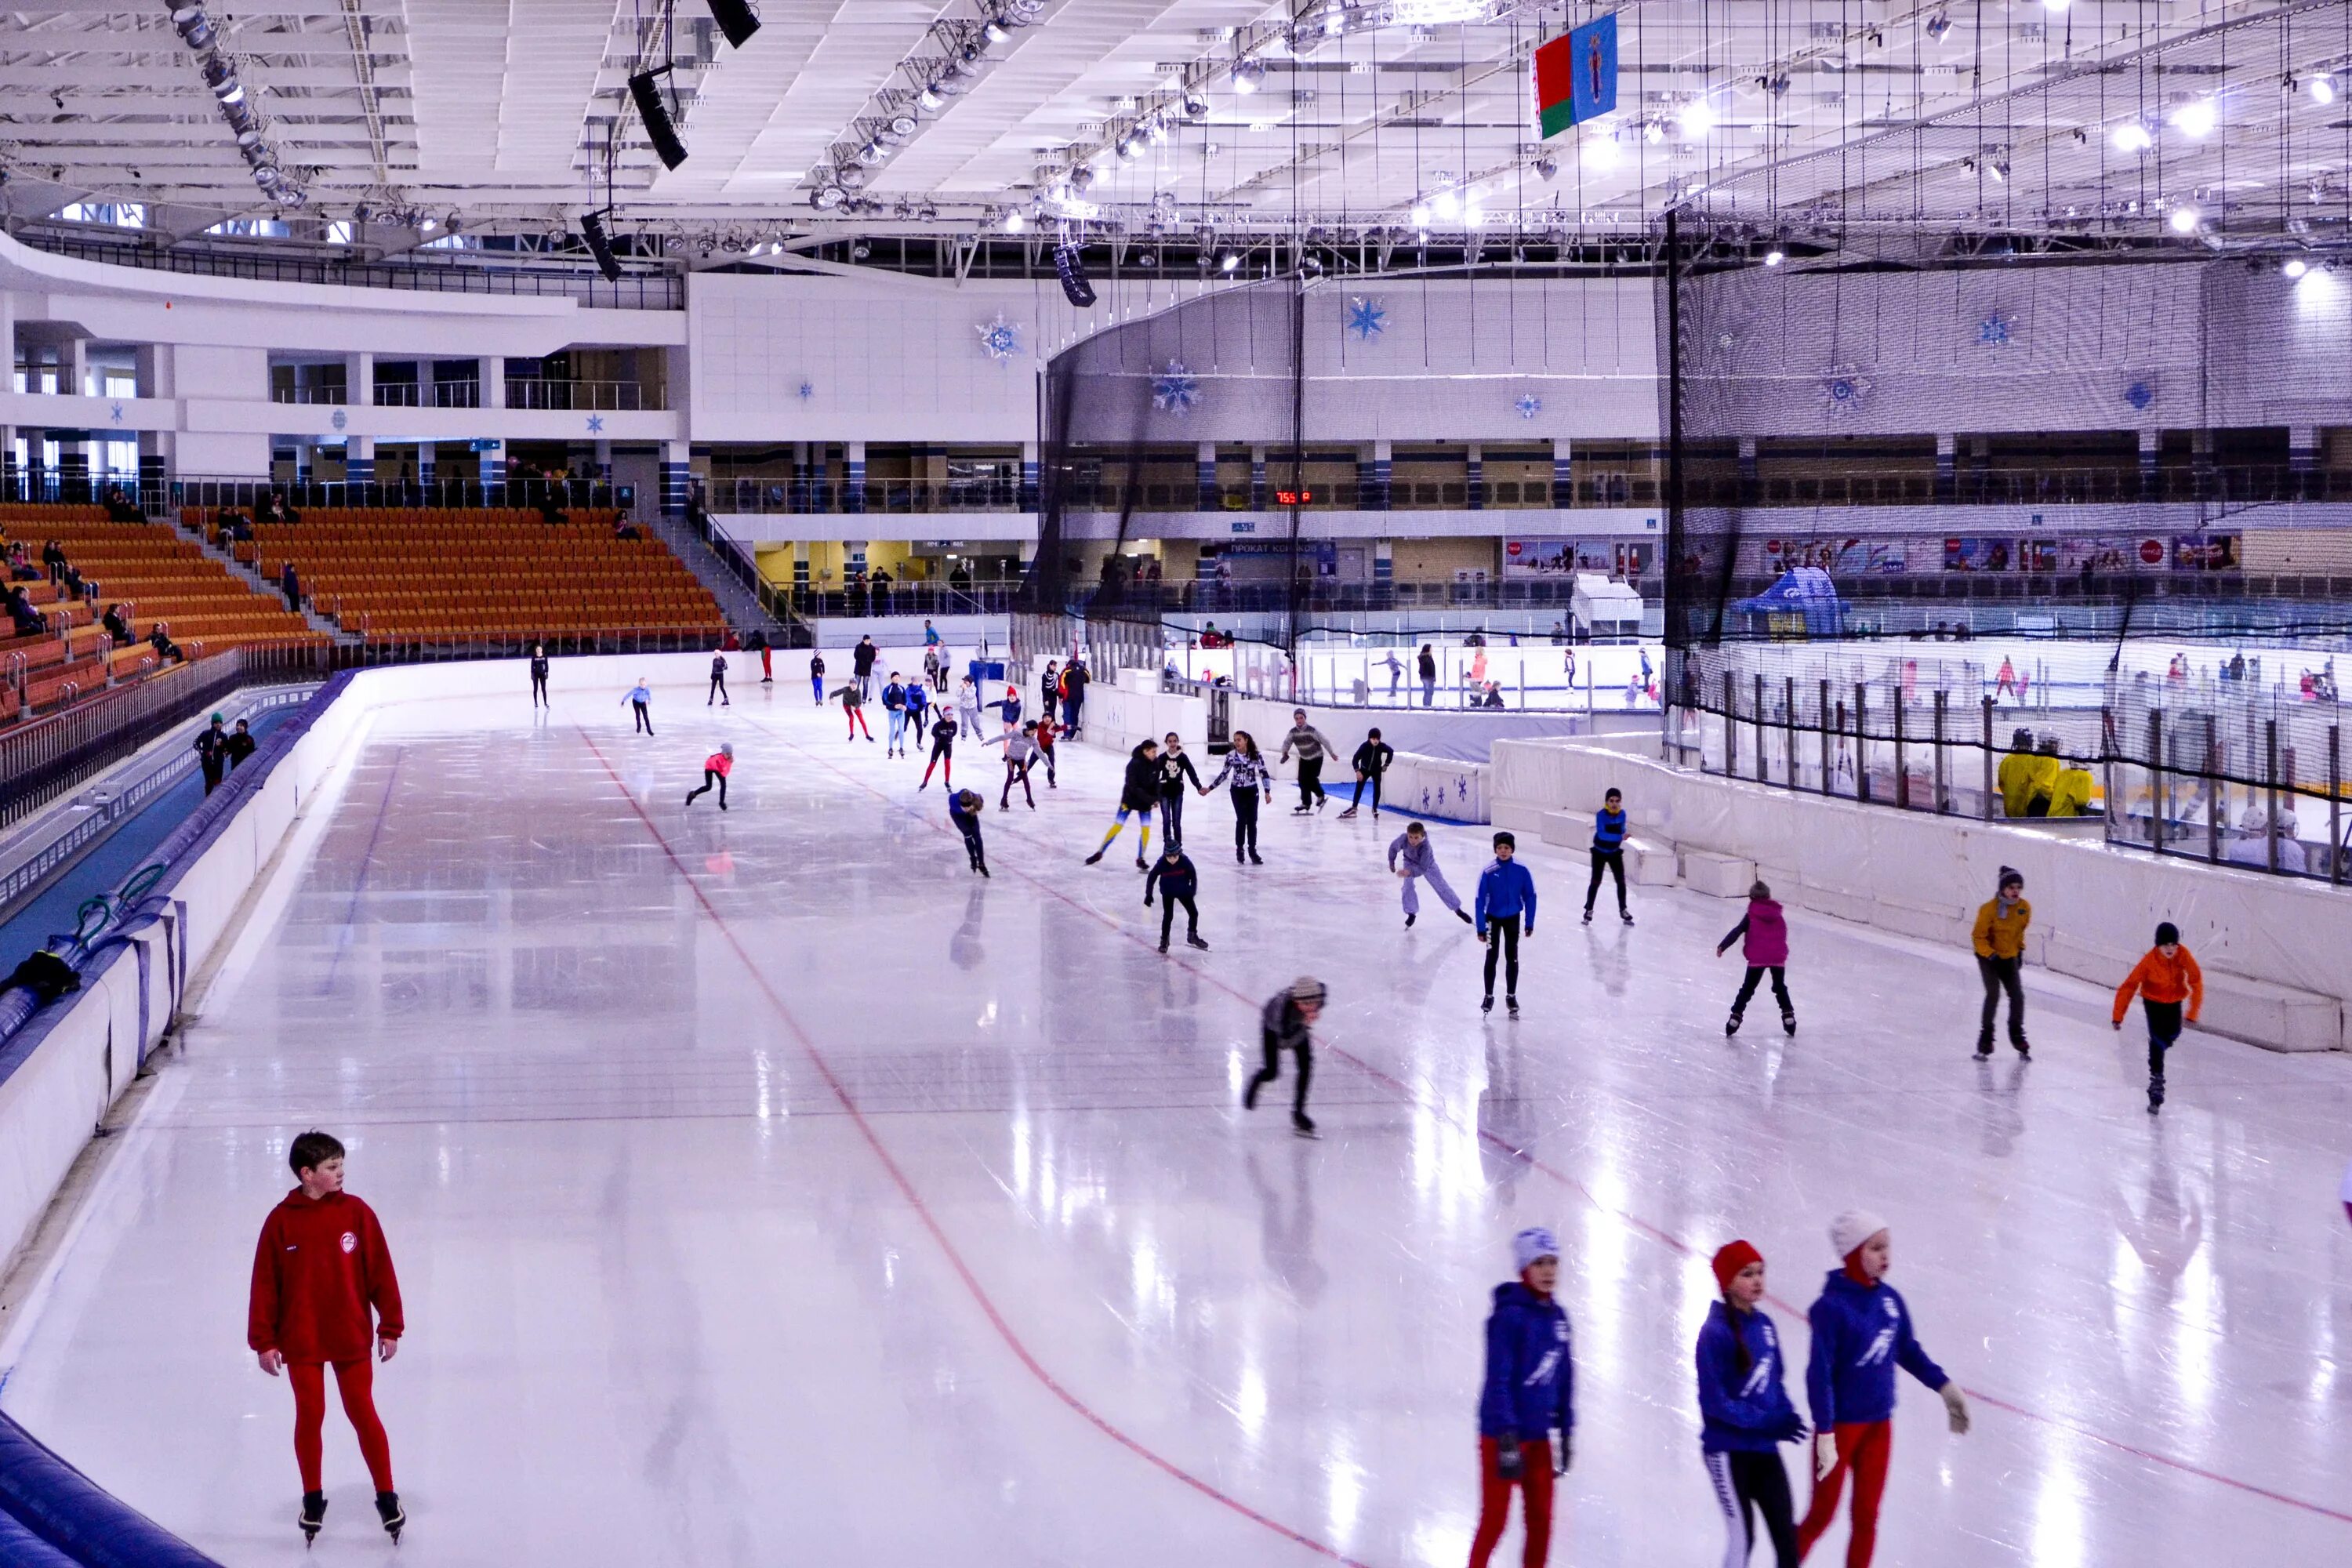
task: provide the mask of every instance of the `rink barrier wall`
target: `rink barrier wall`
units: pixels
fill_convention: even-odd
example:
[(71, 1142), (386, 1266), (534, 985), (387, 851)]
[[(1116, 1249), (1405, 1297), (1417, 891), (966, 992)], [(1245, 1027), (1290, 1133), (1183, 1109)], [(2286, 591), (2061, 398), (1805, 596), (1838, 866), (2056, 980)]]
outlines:
[(0, 1562), (21, 1568), (221, 1568), (215, 1560), (193, 1548), (110, 1495), (5, 1415), (0, 1415)]
[(1489, 779), (1496, 826), (1541, 834), (1553, 815), (1587, 824), (1608, 786), (1622, 789), (1633, 837), (1652, 853), (1672, 846), (1682, 884), (1731, 899), (1759, 876), (1783, 903), (1969, 952), (1972, 921), (2002, 865), (2020, 869), (2036, 916), (2028, 939), (2028, 963), (2109, 988), (2118, 984), (2149, 945), (2158, 921), (2173, 921), (2199, 959), (2208, 983), (2202, 1030), (2278, 1051), (2345, 1049), (2345, 1012), (2352, 998), (2352, 900), (2337, 889), (2226, 867), (2189, 866), (2023, 826), (1884, 808), (1681, 771), (1620, 742), (1498, 742)]

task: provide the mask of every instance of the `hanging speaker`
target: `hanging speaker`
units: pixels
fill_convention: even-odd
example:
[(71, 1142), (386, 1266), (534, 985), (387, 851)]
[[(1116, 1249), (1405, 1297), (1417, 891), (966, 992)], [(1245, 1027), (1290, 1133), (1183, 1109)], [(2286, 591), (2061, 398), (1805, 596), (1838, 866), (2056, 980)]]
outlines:
[(604, 277), (609, 281), (619, 281), (623, 275), (623, 270), (612, 247), (602, 213), (591, 212), (581, 219), (582, 234)]
[(676, 170), (687, 158), (687, 150), (677, 133), (656, 79), (668, 69), (667, 66), (657, 70), (649, 70), (629, 77), (628, 86), (655, 151), (667, 168)]
[(1066, 299), (1075, 307), (1082, 309), (1090, 308), (1097, 302), (1096, 293), (1083, 268), (1080, 247), (1075, 242), (1056, 245), (1055, 252), (1055, 270)]
[(759, 31), (761, 23), (746, 0), (708, 0), (709, 8), (726, 40), (732, 47), (740, 48)]

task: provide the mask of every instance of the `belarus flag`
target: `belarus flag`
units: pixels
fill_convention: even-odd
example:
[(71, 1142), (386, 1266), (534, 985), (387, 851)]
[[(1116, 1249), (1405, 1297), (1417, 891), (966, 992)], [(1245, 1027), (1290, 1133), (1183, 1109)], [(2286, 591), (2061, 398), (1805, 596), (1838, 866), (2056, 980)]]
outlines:
[(1616, 18), (1612, 13), (1541, 45), (1533, 55), (1534, 86), (1540, 135), (1546, 138), (1613, 110), (1616, 106), (1618, 60)]

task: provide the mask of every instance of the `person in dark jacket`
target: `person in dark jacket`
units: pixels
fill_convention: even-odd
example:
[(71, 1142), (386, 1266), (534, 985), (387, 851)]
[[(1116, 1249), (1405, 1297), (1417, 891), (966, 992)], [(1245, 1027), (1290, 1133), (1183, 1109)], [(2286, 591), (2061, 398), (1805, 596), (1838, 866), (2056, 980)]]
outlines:
[(845, 739), (854, 741), (862, 731), (870, 744), (875, 740), (862, 710), (865, 694), (858, 681), (852, 679), (835, 689), (831, 695), (844, 706), (846, 721)]
[(1868, 1568), (1873, 1557), (1880, 1500), (1885, 1482), (1895, 1401), (1895, 1373), (1899, 1366), (1943, 1398), (1951, 1432), (1964, 1436), (1971, 1422), (1967, 1401), (1956, 1384), (1927, 1356), (1915, 1337), (1906, 1302), (1884, 1279), (1892, 1260), (1887, 1224), (1874, 1213), (1857, 1210), (1841, 1214), (1829, 1229), (1842, 1265), (1827, 1274), (1822, 1294), (1808, 1311), (1812, 1332), (1806, 1383), (1814, 1434), (1816, 1482), (1808, 1512), (1798, 1530), (1798, 1556), (1806, 1556), (1833, 1521), (1846, 1474), (1853, 1475), (1853, 1533), (1845, 1558), (1849, 1568)]
[(714, 652), (711, 661), (706, 707), (710, 706), (714, 700), (719, 705), (732, 706), (726, 686), (727, 662), (725, 652)]
[(814, 704), (821, 707), (824, 702), (824, 679), (826, 668), (821, 654), (813, 652), (808, 668), (812, 685)]
[(227, 741), (222, 713), (215, 712), (211, 716), (208, 725), (199, 732), (193, 746), (198, 757), (206, 795), (214, 792), (223, 781), (228, 767), (226, 745)]
[(1296, 1055), (1297, 1077), (1292, 1121), (1294, 1131), (1303, 1136), (1314, 1137), (1317, 1128), (1305, 1110), (1312, 1072), (1312, 1027), (1328, 998), (1327, 987), (1313, 976), (1302, 976), (1267, 1001), (1261, 1012), (1263, 1066), (1244, 1088), (1244, 1109), (1253, 1110), (1261, 1089), (1278, 1079), (1281, 1052), (1288, 1050)]
[(1622, 921), (1629, 926), (1634, 923), (1629, 912), (1622, 850), (1627, 832), (1627, 817), (1622, 806), (1622, 792), (1612, 787), (1605, 792), (1603, 806), (1596, 813), (1596, 826), (1591, 851), (1591, 871), (1583, 910), (1583, 923), (1590, 925), (1604, 872), (1613, 874), (1616, 896)]
[(547, 685), (550, 670), (550, 662), (543, 645), (534, 645), (529, 662), (529, 672), (534, 710), (541, 706), (552, 707), (548, 696)]
[(1165, 736), (1160, 761), (1160, 795), (1163, 833), (1169, 850), (1181, 847), (1182, 812), (1187, 779), (1193, 789), (1207, 793), (1190, 758), (1183, 753), (1180, 733), (1169, 731)]
[(887, 734), (886, 738), (886, 758), (902, 755), (908, 720), (905, 687), (898, 671), (892, 671), (881, 693), (881, 700), (887, 717)]
[(1340, 814), (1341, 818), (1353, 817), (1361, 805), (1366, 784), (1370, 785), (1373, 819), (1377, 821), (1380, 816), (1381, 782), (1386, 768), (1394, 757), (1394, 749), (1383, 742), (1379, 728), (1371, 728), (1365, 741), (1356, 749), (1351, 760), (1355, 779), (1354, 792), (1350, 805)]
[(1518, 1013), (1516, 987), (1519, 971), (1518, 944), (1522, 933), (1531, 938), (1538, 898), (1530, 872), (1515, 859), (1515, 835), (1498, 831), (1493, 837), (1495, 858), (1481, 875), (1474, 900), (1474, 925), (1477, 938), (1487, 945), (1482, 1012), (1492, 1012), (1497, 959), (1504, 961), (1507, 1010), (1515, 1018)]
[(1171, 841), (1164, 846), (1162, 858), (1154, 863), (1147, 875), (1144, 900), (1147, 910), (1152, 905), (1155, 889), (1160, 894), (1162, 909), (1160, 952), (1167, 952), (1176, 908), (1181, 902), (1187, 917), (1187, 944), (1204, 951), (1210, 945), (1198, 935), (1198, 914), (1195, 898), (1198, 889), (1198, 872), (1178, 844)]
[(225, 740), (224, 748), (228, 771), (233, 772), (257, 751), (257, 743), (250, 732), (247, 720), (239, 719)]
[(929, 758), (919, 790), (927, 788), (934, 767), (942, 769), (942, 784), (952, 789), (952, 757), (953, 742), (961, 729), (958, 721), (947, 709), (940, 708), (937, 719), (930, 727), (932, 744)]
[(1486, 1365), (1478, 1412), (1481, 1467), (1481, 1513), (1468, 1560), (1470, 1568), (1486, 1568), (1507, 1524), (1511, 1491), (1523, 1489), (1526, 1539), (1521, 1558), (1523, 1568), (1541, 1568), (1548, 1556), (1554, 1479), (1568, 1473), (1573, 1459), (1573, 1347), (1569, 1319), (1555, 1299), (1559, 1247), (1550, 1230), (1531, 1226), (1512, 1238), (1518, 1279), (1496, 1288), (1486, 1330)]
[(871, 677), (878, 651), (869, 637), (862, 637), (853, 650), (853, 675), (859, 688), (861, 698), (871, 697)]
[(1774, 996), (1780, 1005), (1785, 1033), (1794, 1035), (1797, 1026), (1792, 1001), (1785, 984), (1785, 967), (1788, 956), (1788, 935), (1782, 906), (1773, 900), (1768, 885), (1759, 879), (1750, 886), (1748, 909), (1739, 922), (1721, 940), (1717, 950), (1718, 957), (1736, 941), (1742, 942), (1748, 969), (1726, 1024), (1727, 1037), (1738, 1034), (1746, 1008), (1766, 971), (1769, 971)]
[(1073, 739), (1078, 739), (1081, 733), (1086, 689), (1092, 676), (1082, 661), (1074, 658), (1064, 669), (1062, 679), (1063, 704), (1063, 730)]
[(964, 838), (971, 869), (984, 878), (991, 876), (985, 862), (980, 818), (984, 812), (984, 799), (976, 792), (968, 789), (951, 793), (949, 799), (950, 820)]
[(1087, 865), (1098, 864), (1132, 814), (1139, 818), (1139, 834), (1137, 849), (1136, 869), (1147, 870), (1152, 813), (1160, 800), (1160, 769), (1157, 742), (1147, 739), (1135, 747), (1126, 766), (1120, 800), (1112, 826), (1097, 850), (1086, 858)]
[(1423, 692), (1423, 706), (1426, 709), (1432, 707), (1438, 671), (1437, 662), (1431, 645), (1424, 642), (1417, 657), (1416, 668)]
[(1702, 1453), (1728, 1534), (1724, 1568), (1739, 1568), (1748, 1562), (1759, 1514), (1775, 1554), (1775, 1568), (1798, 1568), (1799, 1559), (1790, 1490), (1776, 1446), (1802, 1438), (1806, 1430), (1785, 1390), (1783, 1359), (1777, 1327), (1759, 1306), (1767, 1287), (1764, 1259), (1751, 1243), (1738, 1239), (1718, 1250), (1711, 1263), (1720, 1293), (1697, 1337), (1696, 1354), (1697, 1396), (1703, 1421)]
[(282, 563), (279, 585), (289, 613), (299, 614), (301, 597), (299, 581), (295, 563), (289, 558)]
[(1300, 800), (1293, 814), (1301, 816), (1328, 804), (1328, 795), (1319, 779), (1324, 762), (1336, 749), (1319, 731), (1308, 723), (1305, 709), (1294, 710), (1294, 728), (1286, 737), (1276, 763), (1286, 762), (1295, 748), (1300, 760), (1297, 776)]

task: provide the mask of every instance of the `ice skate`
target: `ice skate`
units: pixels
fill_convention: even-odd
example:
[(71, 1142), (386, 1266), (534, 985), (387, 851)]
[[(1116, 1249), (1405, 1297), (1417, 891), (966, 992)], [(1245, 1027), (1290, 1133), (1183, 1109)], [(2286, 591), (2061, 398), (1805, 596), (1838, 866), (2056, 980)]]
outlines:
[(1265, 1079), (1260, 1076), (1254, 1075), (1245, 1087), (1244, 1100), (1244, 1110), (1254, 1110), (1255, 1100)]
[(1494, 998), (1490, 993), (1482, 998), (1481, 1012), (1490, 1014), (1494, 1007)]
[(1244, 851), (1238, 847), (1235, 851), (1235, 861), (1237, 865), (1243, 864), (1244, 860)]
[(1507, 1016), (1514, 1020), (1519, 1016), (1519, 1005), (1515, 995), (1506, 995), (1506, 1007)]
[(1139, 871), (1147, 871), (1149, 868), (1147, 860), (1139, 855), (1135, 861), (1135, 868)]
[(1099, 863), (1104, 855), (1104, 851), (1099, 849), (1086, 858), (1085, 864), (1091, 865)]
[(1352, 805), (1339, 814), (1339, 819), (1348, 819), (1355, 817), (1358, 814), (1358, 808)]
[(1168, 941), (1164, 938), (1159, 942), (1157, 950), (1160, 954), (1166, 954), (1170, 950)]
[(1188, 933), (1186, 940), (1189, 946), (1198, 950), (1207, 951), (1210, 945), (1206, 941), (1192, 933)]
[(1782, 1010), (1781, 1020), (1785, 1034), (1793, 1037), (1797, 1030), (1797, 1020), (1793, 1008)]
[(1992, 1046), (1990, 1038), (1979, 1040), (1974, 1054), (1976, 1059), (1979, 1061), (1989, 1060), (1992, 1055)]
[(1308, 815), (1314, 808), (1306, 804), (1302, 804), (1293, 808), (1292, 815)]
[(1727, 1037), (1737, 1036), (1743, 1020), (1743, 1012), (1735, 1008), (1727, 1016), (1725, 1030)]
[(1627, 927), (1633, 927), (1635, 922), (1629, 911), (1621, 910), (1621, 922)]
[(1307, 1138), (1318, 1137), (1317, 1127), (1313, 1121), (1302, 1111), (1294, 1111), (1292, 1125), (1294, 1132), (1298, 1136)]
[(396, 1492), (380, 1490), (375, 1497), (375, 1507), (383, 1528), (396, 1545), (407, 1521)]
[(2021, 1058), (2031, 1059), (2031, 1047), (2028, 1039), (2021, 1036), (2011, 1042), (2013, 1048)]
[(327, 1500), (323, 1492), (310, 1492), (304, 1495), (301, 1500), (298, 1522), (305, 1537), (306, 1547), (313, 1542), (322, 1525), (327, 1507)]
[(1407, 929), (1411, 929), (1417, 919), (1417, 914), (1408, 913), (1404, 918), (1404, 924)]
[(1254, 866), (1263, 866), (1264, 862), (1253, 849), (1249, 856), (1249, 863)]
[(2165, 1100), (2165, 1081), (2161, 1076), (2151, 1077), (2147, 1089), (2147, 1112), (2152, 1115), (2159, 1113)]
[(1453, 911), (1459, 920), (1466, 925), (1475, 925), (1472, 916), (1466, 911), (1457, 908)]
[(1592, 910), (1588, 908), (1583, 911), (1580, 923), (1588, 927), (1592, 923), (1593, 914)]

